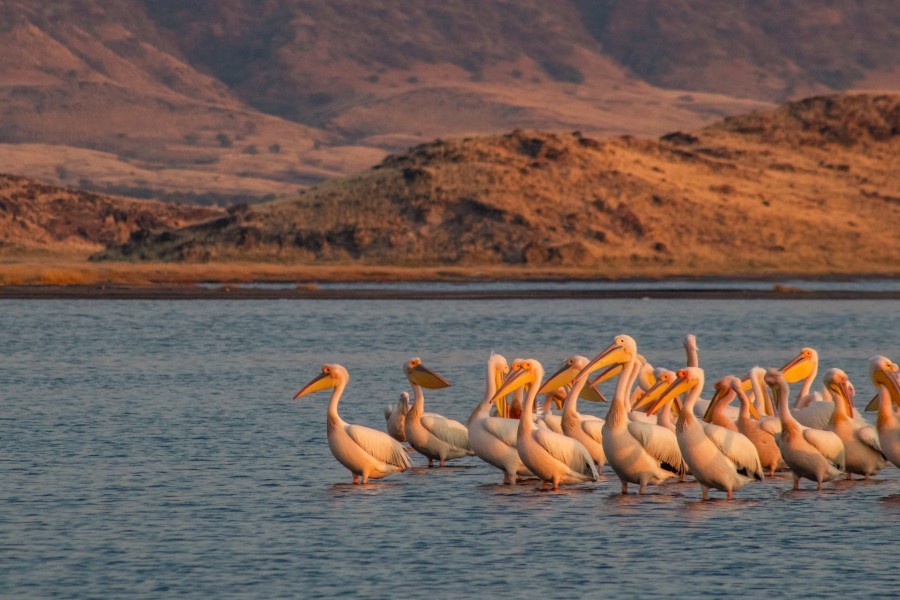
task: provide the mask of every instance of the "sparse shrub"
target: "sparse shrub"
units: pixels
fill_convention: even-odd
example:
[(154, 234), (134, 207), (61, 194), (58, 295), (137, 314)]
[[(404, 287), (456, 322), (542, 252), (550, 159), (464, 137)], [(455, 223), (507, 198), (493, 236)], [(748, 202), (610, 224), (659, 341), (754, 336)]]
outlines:
[(256, 146), (251, 144), (247, 146), (243, 149), (243, 153), (251, 155), (256, 155), (258, 154), (258, 150)]
[(68, 179), (69, 175), (68, 169), (63, 165), (57, 165), (55, 168), (55, 172), (58, 178), (63, 180)]
[(274, 144), (269, 145), (268, 150), (270, 153), (277, 154), (281, 152), (281, 145), (277, 143), (272, 143)]
[(215, 138), (219, 145), (224, 148), (228, 148), (232, 146), (232, 141), (230, 137), (226, 134), (220, 131)]

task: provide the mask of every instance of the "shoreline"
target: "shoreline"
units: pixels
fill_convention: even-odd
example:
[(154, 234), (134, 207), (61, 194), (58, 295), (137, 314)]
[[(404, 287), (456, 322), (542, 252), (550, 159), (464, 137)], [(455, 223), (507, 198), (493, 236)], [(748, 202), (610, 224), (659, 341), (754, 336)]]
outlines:
[(233, 286), (209, 287), (190, 285), (166, 285), (144, 286), (110, 285), (0, 285), (0, 300), (265, 300), (539, 300), (562, 299), (588, 300), (611, 299), (662, 299), (733, 300), (900, 300), (900, 291), (818, 290), (781, 289), (755, 290), (722, 288), (700, 289), (683, 288), (667, 289), (590, 290), (580, 289), (443, 290), (356, 288), (319, 288), (302, 286), (294, 288), (266, 288)]

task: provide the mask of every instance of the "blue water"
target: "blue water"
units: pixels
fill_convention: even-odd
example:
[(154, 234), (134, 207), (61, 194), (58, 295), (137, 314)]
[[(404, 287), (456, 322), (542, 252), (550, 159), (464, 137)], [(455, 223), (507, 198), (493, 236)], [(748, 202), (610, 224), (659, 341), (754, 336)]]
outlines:
[(550, 369), (572, 352), (593, 355), (621, 331), (636, 337), (641, 353), (659, 367), (683, 365), (682, 334), (696, 332), (709, 378), (755, 365), (782, 365), (805, 344), (819, 349), (823, 368), (841, 365), (855, 382), (860, 405), (872, 397), (865, 361), (876, 352), (900, 359), (900, 305), (891, 301), (525, 301), (475, 301), (2, 301), (0, 312), (0, 597), (315, 597), (341, 595), (384, 597), (681, 597), (705, 594), (714, 597), (895, 597), (900, 583), (895, 560), (900, 543), (900, 472), (891, 466), (870, 482), (832, 482), (821, 492), (793, 492), (786, 476), (739, 490), (736, 501), (700, 502), (696, 484), (666, 484), (644, 497), (618, 495), (618, 481), (608, 472), (601, 484), (572, 487), (558, 494), (537, 492), (534, 484), (504, 487), (499, 473), (471, 458), (429, 471), (417, 455), (414, 470), (362, 488), (330, 456), (324, 433), (326, 393), (290, 400), (326, 361), (345, 364), (352, 379), (340, 409), (345, 420), (383, 428), (383, 406), (405, 388), (401, 363), (416, 354), (455, 385), (427, 395), (427, 409), (463, 420), (481, 394), (483, 365), (491, 349), (512, 357), (535, 356)]

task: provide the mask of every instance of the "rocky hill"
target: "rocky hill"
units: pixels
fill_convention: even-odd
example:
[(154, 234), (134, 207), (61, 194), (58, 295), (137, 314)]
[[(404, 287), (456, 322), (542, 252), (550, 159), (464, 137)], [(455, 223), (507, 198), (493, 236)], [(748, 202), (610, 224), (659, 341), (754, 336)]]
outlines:
[(70, 190), (42, 184), (23, 177), (0, 174), (0, 257), (27, 255), (34, 256), (59, 254), (74, 255), (96, 252), (112, 244), (125, 243), (135, 231), (173, 229), (217, 216), (224, 211), (219, 209), (118, 198)]
[(579, 130), (589, 137), (624, 133), (647, 136), (700, 127), (726, 115), (744, 113), (787, 98), (848, 88), (898, 89), (899, 13), (891, 0), (801, 2), (696, 0), (689, 2), (586, 0), (515, 0), (419, 2), (408, 0), (104, 0), (0, 0), (0, 169), (67, 186), (140, 197), (227, 204), (292, 193), (311, 184), (358, 171), (405, 147), (439, 137), (497, 133), (514, 129)]
[(389, 157), (368, 172), (350, 178), (326, 182), (294, 197), (252, 206), (237, 206), (218, 218), (170, 232), (136, 231), (127, 243), (110, 249), (96, 258), (179, 261), (257, 260), (282, 262), (399, 265), (554, 265), (585, 268), (600, 274), (886, 273), (900, 272), (900, 239), (890, 225), (900, 216), (900, 95), (821, 96), (785, 105), (775, 110), (730, 118), (696, 132), (676, 132), (652, 141), (625, 136), (597, 140), (579, 133), (514, 132), (496, 136), (438, 140)]

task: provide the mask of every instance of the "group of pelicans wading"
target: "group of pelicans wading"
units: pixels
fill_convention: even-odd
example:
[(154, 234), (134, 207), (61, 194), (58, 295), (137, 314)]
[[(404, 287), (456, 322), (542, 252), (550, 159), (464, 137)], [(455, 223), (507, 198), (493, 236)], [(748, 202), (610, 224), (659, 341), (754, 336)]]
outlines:
[[(854, 409), (855, 390), (844, 370), (828, 369), (821, 392), (812, 390), (818, 369), (818, 354), (807, 347), (780, 369), (751, 368), (744, 379), (729, 375), (716, 382), (713, 399), (703, 400), (704, 372), (699, 366), (696, 337), (685, 336), (687, 366), (675, 372), (651, 366), (638, 352), (635, 339), (622, 334), (593, 359), (574, 355), (545, 380), (543, 367), (536, 359), (516, 359), (511, 365), (501, 355), (491, 354), (487, 364), (485, 393), (465, 424), (425, 410), (423, 389), (449, 388), (449, 382), (414, 358), (403, 366), (415, 398), (410, 406), (407, 393), (385, 412), (388, 433), (345, 422), (338, 413), (338, 402), (350, 378), (346, 369), (337, 363), (323, 366), (320, 374), (297, 393), (295, 399), (315, 391), (333, 389), (327, 415), (327, 438), (334, 457), (352, 473), (354, 484), (385, 477), (411, 468), (404, 440), (433, 463), (474, 455), (503, 472), (505, 484), (537, 477), (544, 488), (599, 480), (599, 471), (608, 464), (621, 481), (623, 495), (633, 483), (643, 495), (647, 486), (690, 475), (700, 484), (704, 501), (710, 488), (726, 492), (729, 499), (743, 486), (781, 469), (790, 469), (796, 490), (802, 477), (821, 485), (844, 474), (871, 477), (889, 462), (900, 467), (900, 376), (897, 365), (882, 355), (869, 360), (869, 375), (877, 393), (865, 410), (877, 410), (877, 427), (872, 426)], [(618, 376), (615, 394), (605, 419), (578, 412), (578, 400), (605, 401), (597, 385)], [(803, 382), (791, 406), (789, 384)], [(554, 414), (552, 408), (562, 401), (562, 413)], [(536, 409), (537, 397), (545, 394), (542, 406)]]

